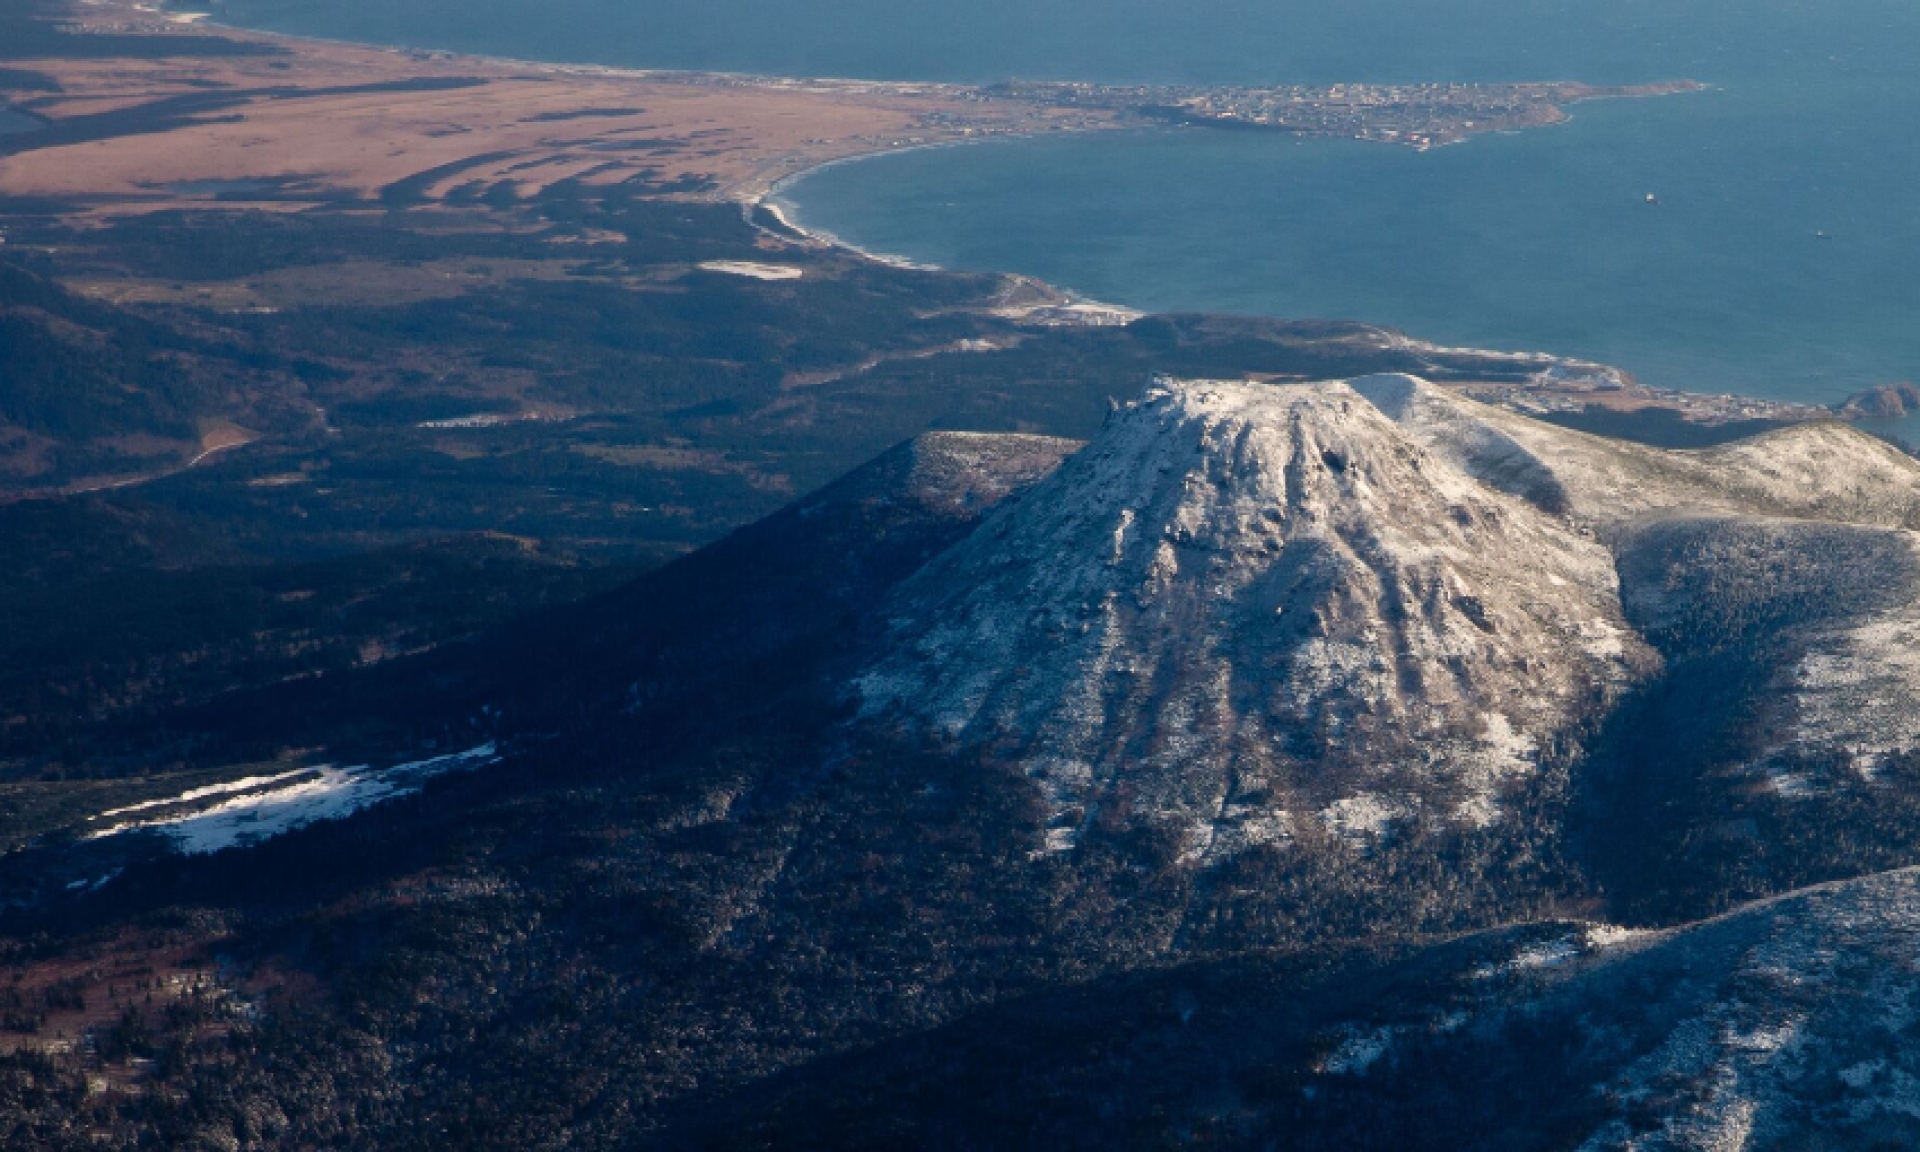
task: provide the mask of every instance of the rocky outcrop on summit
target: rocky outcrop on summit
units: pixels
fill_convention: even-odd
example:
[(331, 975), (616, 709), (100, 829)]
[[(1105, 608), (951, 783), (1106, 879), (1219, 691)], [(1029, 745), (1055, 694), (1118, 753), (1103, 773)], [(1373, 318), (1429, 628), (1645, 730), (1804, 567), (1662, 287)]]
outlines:
[(1083, 446), (1078, 441), (1046, 436), (1006, 433), (931, 432), (900, 445), (800, 503), (799, 514), (805, 518), (821, 505), (890, 503), (915, 506), (924, 513), (971, 519), (1051, 474), (1065, 458)]
[(1588, 535), (1525, 499), (1477, 479), (1406, 433), (1360, 393), (1348, 387), (1169, 382), (1118, 412), (1090, 447), (904, 583), (888, 604), (884, 647), (857, 681), (865, 717), (1013, 752), (1039, 784), (1051, 811), (1047, 847), (1067, 850), (1103, 811), (1170, 831), (1186, 860), (1219, 860), (1255, 844), (1287, 841), (1305, 824), (1362, 844), (1403, 824), (1484, 826), (1500, 819), (1503, 794), (1564, 754), (1584, 723), (1652, 666), (1650, 654), (1624, 624), (1611, 554)]
[(1859, 391), (1832, 407), (1843, 418), (1858, 419), (1900, 419), (1920, 409), (1920, 386), (1904, 381)]

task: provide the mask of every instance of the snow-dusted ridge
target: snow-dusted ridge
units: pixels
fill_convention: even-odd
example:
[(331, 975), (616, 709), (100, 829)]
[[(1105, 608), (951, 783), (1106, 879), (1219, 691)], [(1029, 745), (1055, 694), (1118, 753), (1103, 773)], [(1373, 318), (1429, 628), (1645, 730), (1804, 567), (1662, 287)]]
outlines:
[(1920, 979), (1913, 959), (1920, 946), (1920, 870), (1908, 869), (1793, 891), (1693, 925), (1660, 931), (1630, 931), (1601, 924), (1553, 923), (1497, 931), (1484, 939), (1503, 942), (1487, 959), (1442, 977), (1427, 973), (1427, 995), (1373, 1017), (1327, 1028), (1313, 1073), (1367, 1079), (1388, 1099), (1434, 1074), (1434, 1064), (1471, 1067), (1494, 1062), (1559, 1027), (1580, 1041), (1542, 1056), (1545, 1068), (1567, 1067), (1567, 1079), (1547, 1078), (1566, 1098), (1542, 1102), (1542, 1108), (1567, 1108), (1579, 1118), (1566, 1145), (1596, 1152), (1624, 1149), (1711, 1152), (1743, 1148), (1910, 1147), (1920, 1130), (1920, 1047), (1910, 1041), (1920, 1027)]
[[(1675, 452), (1579, 433), (1458, 397), (1410, 376), (1382, 376), (1352, 382), (1416, 440), (1483, 482), (1558, 513), (1607, 544), (1629, 574), (1628, 606), (1637, 623), (1653, 627), (1689, 613), (1712, 615), (1712, 598), (1813, 600), (1781, 638), (1795, 654), (1768, 686), (1770, 724), (1757, 759), (1763, 764), (1777, 754), (1843, 756), (1867, 774), (1889, 755), (1920, 748), (1920, 513), (1920, 463), (1882, 441), (1836, 421), (1798, 424), (1711, 449)], [(1690, 537), (1661, 570), (1649, 570), (1644, 554), (1676, 533)], [(1798, 794), (1791, 778), (1781, 794)]]
[(1666, 450), (1561, 428), (1502, 408), (1477, 403), (1409, 375), (1384, 375), (1355, 380), (1350, 383), (1418, 443), (1485, 484), (1520, 496), (1603, 534), (1616, 533), (1640, 519), (1684, 510), (1811, 519), (1891, 528), (1920, 529), (1920, 464), (1885, 442), (1838, 422), (1804, 422), (1714, 448), (1686, 451)]

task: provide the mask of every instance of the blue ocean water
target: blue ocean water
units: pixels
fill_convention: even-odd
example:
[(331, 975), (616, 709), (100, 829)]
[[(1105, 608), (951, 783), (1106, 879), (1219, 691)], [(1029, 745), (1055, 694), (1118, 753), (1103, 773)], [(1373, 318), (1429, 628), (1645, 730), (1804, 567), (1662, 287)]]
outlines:
[(555, 60), (780, 73), (985, 81), (1014, 77), (1235, 83), (1559, 79), (1614, 83), (1693, 77), (1713, 87), (1697, 96), (1581, 105), (1571, 124), (1423, 153), (1388, 146), (1193, 129), (1025, 141), (897, 154), (820, 171), (787, 191), (803, 221), (874, 250), (954, 267), (1028, 272), (1093, 297), (1134, 306), (1367, 319), (1445, 343), (1548, 350), (1616, 363), (1657, 384), (1822, 401), (1920, 372), (1920, 4), (1895, 0), (1354, 0), (1338, 5), (1292, 0), (969, 0), (911, 5), (894, 0), (711, 0), (698, 6), (631, 0), (226, 0), (219, 19), (288, 31)]
[(39, 130), (45, 126), (42, 121), (32, 116), (0, 106), (0, 135), (5, 135)]

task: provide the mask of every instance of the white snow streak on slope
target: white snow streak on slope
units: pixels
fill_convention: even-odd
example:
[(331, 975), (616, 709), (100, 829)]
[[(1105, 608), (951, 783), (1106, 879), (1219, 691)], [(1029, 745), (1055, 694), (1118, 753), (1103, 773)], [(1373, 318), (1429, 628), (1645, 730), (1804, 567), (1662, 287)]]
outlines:
[(300, 768), (269, 776), (252, 776), (190, 790), (176, 796), (152, 800), (105, 811), (99, 814), (99, 818), (108, 818), (191, 802), (211, 797), (246, 791), (309, 773), (311, 769)]
[[(94, 840), (141, 828), (156, 829), (172, 839), (177, 850), (187, 854), (210, 853), (232, 846), (257, 842), (319, 821), (341, 818), (374, 804), (418, 790), (431, 777), (454, 771), (474, 768), (498, 759), (496, 745), (489, 743), (464, 752), (379, 770), (326, 766), (273, 777), (252, 779), (257, 783), (283, 780), (292, 775), (307, 777), (285, 787), (228, 799), (205, 809), (173, 817), (123, 822), (90, 835)], [(152, 802), (142, 808), (192, 801), (221, 793), (199, 788), (170, 800)], [(228, 792), (248, 784), (241, 780), (224, 788)]]
[(702, 270), (766, 281), (780, 281), (801, 279), (804, 274), (803, 269), (795, 266), (741, 261), (708, 261), (700, 265)]

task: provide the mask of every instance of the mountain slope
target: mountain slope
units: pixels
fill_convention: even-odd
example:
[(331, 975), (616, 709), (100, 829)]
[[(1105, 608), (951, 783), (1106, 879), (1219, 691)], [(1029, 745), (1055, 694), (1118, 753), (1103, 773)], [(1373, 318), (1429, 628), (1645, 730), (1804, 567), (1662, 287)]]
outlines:
[(1677, 932), (1635, 933), (1592, 923), (1552, 923), (1486, 933), (1425, 948), (1248, 957), (1133, 974), (1008, 1002), (940, 1028), (767, 1081), (710, 1108), (726, 1122), (691, 1125), (669, 1138), (709, 1147), (1135, 1147), (1198, 1143), (1221, 1147), (1698, 1149), (1909, 1147), (1920, 1137), (1920, 982), (1910, 958), (1920, 942), (1920, 873), (1909, 870), (1794, 893)]

